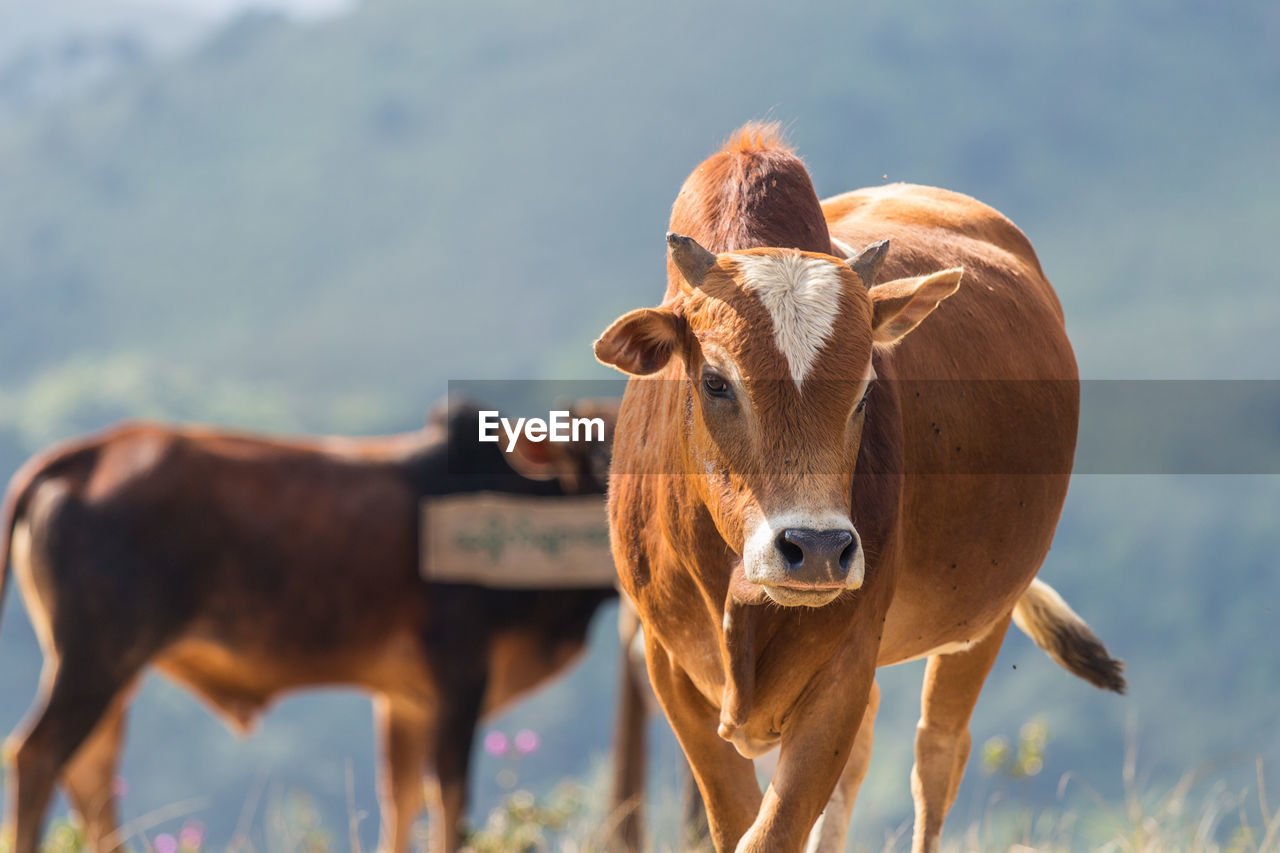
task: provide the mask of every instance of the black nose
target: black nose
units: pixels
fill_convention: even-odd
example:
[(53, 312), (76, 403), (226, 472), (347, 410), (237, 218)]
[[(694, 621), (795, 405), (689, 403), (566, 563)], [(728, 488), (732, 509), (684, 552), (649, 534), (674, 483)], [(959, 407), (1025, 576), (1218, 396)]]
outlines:
[(852, 532), (846, 529), (818, 530), (799, 528), (790, 528), (782, 531), (774, 541), (785, 561), (791, 575), (796, 581), (819, 584), (843, 583), (857, 549), (857, 545)]

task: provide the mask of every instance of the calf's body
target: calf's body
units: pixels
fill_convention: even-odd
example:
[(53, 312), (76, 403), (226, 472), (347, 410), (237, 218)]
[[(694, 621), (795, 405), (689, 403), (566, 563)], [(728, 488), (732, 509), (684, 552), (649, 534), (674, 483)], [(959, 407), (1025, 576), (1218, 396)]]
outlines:
[[(560, 479), (529, 479), (514, 472), (495, 445), (477, 443), (476, 409), (462, 405), (443, 413), (423, 432), (376, 439), (277, 440), (207, 429), (128, 424), (37, 457), (14, 478), (7, 503), (13, 567), (46, 658), (38, 698), (22, 730), (9, 741), (13, 765), (9, 819), (17, 853), (33, 853), (53, 786), (60, 781), (85, 823), (88, 841), (100, 852), (119, 844), (111, 785), (120, 750), (130, 687), (148, 664), (190, 688), (235, 727), (245, 730), (280, 692), (311, 685), (352, 685), (373, 693), (382, 754), (383, 849), (407, 851), (410, 822), (427, 802), (435, 849), (456, 850), (465, 805), (468, 761), (476, 720), (561, 670), (582, 650), (589, 619), (616, 592), (609, 586), (587, 589), (496, 589), (422, 581), (419, 572), (419, 504), (425, 497), (483, 490), (551, 497), (565, 492)], [(572, 478), (574, 492), (600, 492), (600, 481), (587, 465)]]

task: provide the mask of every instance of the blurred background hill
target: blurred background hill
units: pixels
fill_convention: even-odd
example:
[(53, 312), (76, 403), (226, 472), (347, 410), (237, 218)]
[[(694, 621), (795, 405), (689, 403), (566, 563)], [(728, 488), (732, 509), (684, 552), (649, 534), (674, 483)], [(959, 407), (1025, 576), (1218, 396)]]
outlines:
[[(745, 119), (783, 120), (823, 196), (888, 180), (939, 184), (999, 207), (1028, 233), (1061, 297), (1085, 378), (1280, 379), (1280, 290), (1274, 251), (1280, 211), (1280, 7), (1268, 2), (976, 2), (921, 11), (883, 0), (857, 6), (820, 0), (802, 11), (776, 4), (447, 3), (393, 0), (240, 7), (234, 2), (0, 2), (0, 476), (42, 445), (125, 417), (150, 416), (292, 431), (364, 433), (414, 428), (450, 379), (607, 377), (590, 359), (590, 342), (619, 312), (659, 300), (668, 207), (686, 173)], [(1077, 476), (1045, 573), (1129, 665), (1133, 693), (1125, 700), (1094, 694), (1013, 633), (976, 712), (975, 744), (1041, 715), (1052, 734), (1044, 771), (1016, 792), (1032, 802), (1052, 802), (1064, 771), (1108, 796), (1118, 790), (1126, 720), (1134, 720), (1142, 764), (1157, 782), (1205, 766), (1247, 785), (1256, 755), (1279, 768), (1280, 482), (1274, 477)], [(305, 786), (344, 825), (344, 762), (353, 760), (359, 807), (373, 812), (369, 705), (350, 693), (289, 699), (251, 741), (237, 742), (178, 689), (150, 681), (136, 709), (124, 767), (127, 816), (196, 795), (209, 797), (201, 818), (228, 833), (254, 785)], [(495, 725), (537, 729), (544, 745), (519, 771), (535, 787), (599, 767), (612, 723), (612, 627), (602, 617), (586, 667)], [(886, 670), (875, 759), (854, 834), (872, 841), (910, 816), (907, 780), (920, 668)], [(34, 693), (40, 657), (12, 590), (0, 634), (0, 729), (11, 730)], [(998, 784), (971, 769), (956, 814), (979, 813)], [(498, 761), (482, 756), (476, 776), (477, 814), (495, 799)]]

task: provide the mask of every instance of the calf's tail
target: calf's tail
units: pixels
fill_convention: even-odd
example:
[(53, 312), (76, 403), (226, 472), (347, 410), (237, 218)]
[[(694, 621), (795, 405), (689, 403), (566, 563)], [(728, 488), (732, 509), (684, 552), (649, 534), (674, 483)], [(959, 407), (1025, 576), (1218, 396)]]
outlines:
[(0, 616), (3, 612), (4, 597), (10, 573), (9, 568), (14, 530), (22, 512), (34, 479), (26, 470), (20, 470), (10, 482), (3, 499), (0, 503)]
[(12, 486), (5, 497), (0, 509), (0, 616), (2, 616), (5, 591), (7, 587), (9, 574), (8, 567), (10, 555), (10, 545), (16, 517), (16, 500), (12, 494)]
[(1123, 676), (1124, 661), (1113, 658), (1081, 617), (1077, 615), (1059, 594), (1046, 583), (1037, 578), (1019, 600), (1013, 611), (1013, 619), (1016, 625), (1053, 659), (1069, 671), (1100, 688), (1120, 693), (1126, 690), (1126, 682)]

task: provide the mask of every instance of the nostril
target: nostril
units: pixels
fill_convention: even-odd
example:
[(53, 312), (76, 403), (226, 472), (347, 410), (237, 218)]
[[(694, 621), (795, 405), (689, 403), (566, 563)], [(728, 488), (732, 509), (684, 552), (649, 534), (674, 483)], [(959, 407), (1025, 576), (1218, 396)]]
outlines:
[(804, 560), (804, 551), (798, 544), (794, 544), (790, 538), (791, 530), (785, 530), (774, 539), (776, 546), (786, 562), (789, 569), (795, 569), (801, 566)]
[(842, 551), (839, 558), (839, 565), (842, 571), (848, 571), (851, 565), (854, 556), (858, 550), (859, 544), (857, 540), (850, 536), (850, 542)]

